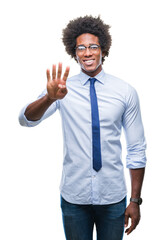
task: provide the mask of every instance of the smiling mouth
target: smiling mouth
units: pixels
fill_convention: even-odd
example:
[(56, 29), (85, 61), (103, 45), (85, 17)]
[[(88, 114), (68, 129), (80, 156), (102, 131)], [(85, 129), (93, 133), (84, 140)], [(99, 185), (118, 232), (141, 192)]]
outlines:
[(94, 63), (94, 59), (89, 59), (91, 60), (84, 60), (82, 61), (86, 64), (84, 65), (90, 66)]

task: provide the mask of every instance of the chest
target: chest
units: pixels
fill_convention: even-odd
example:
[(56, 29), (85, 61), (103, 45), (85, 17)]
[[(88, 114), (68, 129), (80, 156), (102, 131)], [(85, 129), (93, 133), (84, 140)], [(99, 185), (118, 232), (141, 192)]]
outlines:
[[(96, 87), (97, 100), (98, 104), (99, 114), (100, 125), (103, 124), (110, 125), (114, 123), (121, 122), (123, 113), (124, 113), (125, 109), (125, 103), (123, 95), (119, 92), (112, 89), (105, 89), (101, 88), (97, 89)], [(65, 118), (77, 119), (81, 119), (81, 121), (91, 122), (91, 105), (89, 88), (87, 87), (82, 88), (84, 89), (71, 89), (73, 88), (68, 89), (68, 93), (66, 97), (61, 101), (61, 106), (60, 108)]]

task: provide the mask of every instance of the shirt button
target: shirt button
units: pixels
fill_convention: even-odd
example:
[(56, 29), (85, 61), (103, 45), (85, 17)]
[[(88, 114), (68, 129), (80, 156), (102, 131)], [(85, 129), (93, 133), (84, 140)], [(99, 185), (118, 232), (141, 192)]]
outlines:
[(94, 178), (97, 176), (93, 175), (93, 179)]

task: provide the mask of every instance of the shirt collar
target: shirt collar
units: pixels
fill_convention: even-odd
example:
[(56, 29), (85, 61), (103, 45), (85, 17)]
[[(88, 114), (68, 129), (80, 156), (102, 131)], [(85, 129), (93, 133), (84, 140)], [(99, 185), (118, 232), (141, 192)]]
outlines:
[[(79, 75), (80, 77), (80, 81), (82, 85), (85, 85), (89, 79), (90, 78), (92, 78), (90, 76), (86, 74), (82, 71), (81, 71)], [(94, 77), (95, 78), (101, 83), (104, 84), (105, 78), (104, 79), (105, 73), (103, 69), (102, 68), (101, 72)]]

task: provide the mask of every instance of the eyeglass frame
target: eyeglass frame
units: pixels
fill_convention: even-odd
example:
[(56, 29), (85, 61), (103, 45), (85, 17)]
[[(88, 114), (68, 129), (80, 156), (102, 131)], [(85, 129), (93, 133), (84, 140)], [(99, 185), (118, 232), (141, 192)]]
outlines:
[[(86, 51), (87, 47), (90, 51), (97, 51), (101, 46), (97, 44), (90, 44), (88, 47), (82, 44), (83, 45), (79, 45), (75, 47), (75, 51), (76, 50), (80, 52), (82, 52)], [(98, 47), (96, 49), (92, 49), (91, 46), (94, 46), (93, 45)], [(77, 48), (81, 46), (85, 47), (83, 48), (85, 49), (79, 49)]]

